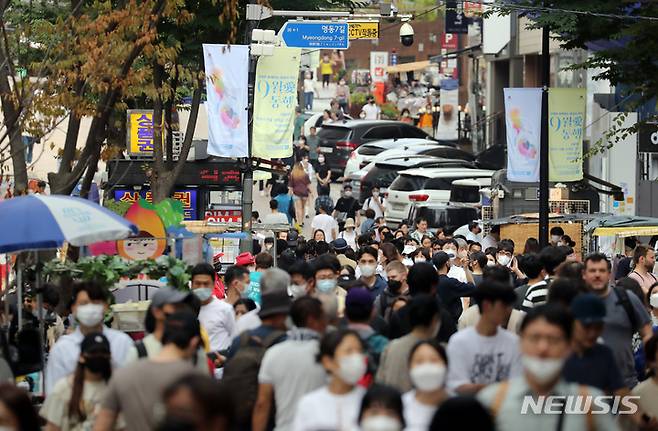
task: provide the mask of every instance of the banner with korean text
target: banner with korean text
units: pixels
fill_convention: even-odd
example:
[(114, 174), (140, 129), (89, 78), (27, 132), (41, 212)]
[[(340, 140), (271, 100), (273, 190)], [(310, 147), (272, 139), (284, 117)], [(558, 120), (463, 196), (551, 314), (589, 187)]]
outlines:
[(555, 182), (578, 181), (583, 179), (583, 142), (586, 105), (586, 88), (549, 88), (549, 181)]
[(507, 179), (512, 182), (539, 182), (540, 139), (541, 133), (541, 120), (542, 88), (504, 88), (507, 147)]
[(292, 153), (292, 140), (294, 124), (294, 115), (297, 104), (297, 86), (301, 57), (301, 48), (276, 47), (272, 56), (261, 56), (258, 61), (256, 72), (253, 119), (252, 156), (270, 159), (290, 157)]
[(247, 114), (248, 96), (249, 47), (239, 45), (203, 44), (204, 59), (206, 79), (208, 124), (209, 128), (207, 151), (209, 155), (224, 157), (248, 157), (248, 118)]

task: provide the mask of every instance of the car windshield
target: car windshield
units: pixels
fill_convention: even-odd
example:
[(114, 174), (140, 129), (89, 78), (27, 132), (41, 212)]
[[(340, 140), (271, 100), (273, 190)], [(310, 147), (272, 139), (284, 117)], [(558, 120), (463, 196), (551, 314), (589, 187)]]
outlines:
[(443, 226), (455, 227), (462, 226), (478, 218), (477, 210), (473, 208), (439, 208), (417, 207), (416, 216), (421, 216), (427, 219), (430, 228), (435, 228)]
[(400, 175), (390, 184), (389, 190), (404, 191), (415, 191), (423, 188), (424, 183), (426, 182), (427, 178), (419, 176), (404, 175)]
[(345, 127), (331, 126), (323, 126), (321, 130), (318, 133), (318, 137), (321, 141), (324, 140), (329, 140), (333, 141), (342, 140), (346, 140), (350, 133), (350, 129)]
[(475, 203), (480, 202), (479, 187), (475, 186), (457, 185), (452, 185), (450, 201), (454, 202)]

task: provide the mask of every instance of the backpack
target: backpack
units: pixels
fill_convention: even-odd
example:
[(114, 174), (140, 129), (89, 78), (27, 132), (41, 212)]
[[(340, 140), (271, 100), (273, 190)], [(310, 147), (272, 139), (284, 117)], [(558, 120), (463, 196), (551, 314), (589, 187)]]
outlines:
[(135, 343), (135, 347), (138, 355), (139, 360), (140, 359), (148, 357), (148, 353), (145, 345), (143, 341), (144, 340), (140, 340)]
[(639, 327), (637, 317), (635, 310), (632, 305), (629, 298), (628, 293), (625, 289), (617, 287), (612, 287), (618, 299), (617, 305), (622, 305), (626, 313), (631, 324), (632, 332), (634, 333), (638, 331)]
[(234, 356), (228, 360), (224, 367), (223, 379), (232, 390), (232, 396), (236, 406), (236, 418), (239, 425), (250, 426), (252, 414), (258, 394), (258, 374), (263, 357), (267, 349), (281, 340), (287, 334), (283, 331), (276, 330), (263, 339), (251, 335), (249, 331), (243, 332), (239, 337), (239, 348)]
[(375, 372), (378, 367), (381, 355), (389, 342), (388, 338), (380, 334), (374, 333), (366, 338), (365, 341), (369, 365), (369, 368), (373, 368)]

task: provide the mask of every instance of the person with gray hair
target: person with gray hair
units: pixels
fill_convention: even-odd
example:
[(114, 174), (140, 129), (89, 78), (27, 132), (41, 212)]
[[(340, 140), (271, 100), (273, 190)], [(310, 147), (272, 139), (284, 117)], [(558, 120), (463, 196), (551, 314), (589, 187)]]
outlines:
[(270, 268), (263, 273), (260, 283), (261, 291), (263, 295), (269, 292), (273, 292), (280, 291), (287, 292), (288, 288), (291, 284), (291, 277), (287, 272), (279, 268)]

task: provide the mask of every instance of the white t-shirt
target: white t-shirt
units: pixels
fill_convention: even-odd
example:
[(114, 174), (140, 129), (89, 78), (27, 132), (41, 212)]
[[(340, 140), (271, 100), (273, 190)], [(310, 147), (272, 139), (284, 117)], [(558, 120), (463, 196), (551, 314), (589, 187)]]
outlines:
[(429, 429), (430, 424), (437, 409), (437, 406), (432, 406), (420, 403), (415, 396), (415, 390), (411, 390), (402, 396), (403, 406), (404, 411), (403, 412), (406, 425), (405, 427), (405, 431), (425, 431)]
[(365, 393), (365, 389), (361, 387), (357, 386), (350, 392), (344, 395), (337, 395), (330, 393), (326, 386), (307, 394), (301, 398), (298, 404), (293, 425), (293, 431), (343, 430), (352, 430), (357, 429), (358, 416), (362, 399)]
[(276, 407), (276, 431), (286, 431), (292, 428), (297, 403), (304, 395), (323, 386), (326, 381), (326, 373), (324, 369), (316, 360), (319, 345), (317, 340), (300, 341), (296, 340), (287, 340), (272, 347), (266, 351), (261, 364), (258, 377), (259, 383), (271, 384), (274, 389), (274, 396)]
[(343, 231), (342, 231), (338, 234), (338, 238), (342, 238), (343, 239), (347, 242), (348, 246), (352, 248), (355, 251), (359, 250), (358, 249), (356, 242), (357, 235), (355, 230), (352, 230), (351, 233), (346, 230)]
[(288, 219), (286, 215), (281, 212), (276, 212), (278, 213), (271, 213), (266, 215), (263, 219), (263, 223), (266, 224), (289, 224)]
[(518, 337), (514, 334), (499, 327), (495, 336), (481, 336), (474, 327), (470, 327), (456, 333), (450, 338), (447, 349), (448, 363), (447, 388), (452, 391), (463, 384), (490, 384), (521, 375), (522, 369)]
[(325, 241), (328, 243), (335, 239), (332, 233), (332, 229), (338, 231), (338, 226), (336, 220), (328, 214), (317, 214), (313, 219), (311, 225), (314, 230), (320, 229), (324, 232), (325, 236)]
[(304, 79), (303, 84), (303, 91), (306, 93), (313, 93), (314, 91), (314, 81), (311, 79)]
[(212, 296), (211, 302), (201, 307), (198, 318), (201, 324), (207, 332), (210, 342), (210, 347), (211, 351), (217, 351), (227, 349), (231, 344), (232, 338), (235, 331), (235, 316), (233, 307), (227, 303)]
[(92, 429), (98, 413), (100, 410), (104, 394), (107, 387), (107, 383), (103, 381), (85, 381), (82, 393), (82, 410), (86, 417), (84, 420), (80, 421), (76, 416), (68, 417), (68, 405), (72, 395), (73, 377), (69, 376), (58, 381), (54, 386), (51, 392), (46, 399), (39, 413), (43, 418), (57, 426), (60, 430), (81, 431)]
[(365, 104), (362, 108), (362, 109), (365, 114), (365, 118), (363, 119), (370, 120), (377, 120), (381, 110), (376, 104)]
[(381, 209), (372, 196), (365, 200), (362, 208), (364, 211), (368, 209), (372, 209), (375, 213), (375, 219), (379, 217), (383, 217), (384, 215), (382, 208), (385, 208), (386, 203), (386, 199), (385, 199), (380, 196), (377, 198), (381, 199), (382, 207)]

